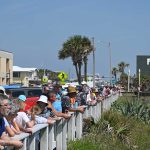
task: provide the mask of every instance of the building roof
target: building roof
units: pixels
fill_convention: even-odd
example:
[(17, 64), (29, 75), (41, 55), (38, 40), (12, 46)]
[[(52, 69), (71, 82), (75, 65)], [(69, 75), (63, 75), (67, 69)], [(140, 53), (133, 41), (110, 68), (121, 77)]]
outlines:
[(0, 52), (12, 53), (12, 52), (5, 50), (0, 49)]
[(37, 68), (25, 68), (17, 66), (13, 66), (13, 72), (29, 72), (37, 70)]

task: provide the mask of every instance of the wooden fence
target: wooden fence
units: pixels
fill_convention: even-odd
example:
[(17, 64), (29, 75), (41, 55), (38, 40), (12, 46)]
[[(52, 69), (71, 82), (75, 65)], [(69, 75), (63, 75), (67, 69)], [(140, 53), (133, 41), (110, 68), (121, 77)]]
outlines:
[(16, 136), (12, 138), (18, 139), (23, 141), (24, 145), (21, 149), (22, 150), (38, 150), (38, 148), (41, 150), (54, 150), (52, 149), (61, 150), (67, 150), (67, 141), (79, 139), (83, 136), (82, 135), (83, 118), (86, 118), (92, 116), (96, 122), (100, 117), (101, 119), (101, 114), (105, 111), (110, 109), (111, 105), (114, 101), (118, 99), (118, 94), (115, 94), (111, 96), (106, 98), (103, 102), (99, 102), (96, 106), (87, 106), (86, 105), (84, 114), (78, 112), (74, 113), (71, 113), (71, 117), (68, 121), (62, 118), (61, 117), (59, 121), (58, 119), (53, 125), (42, 124), (38, 124), (33, 127), (33, 134), (31, 135), (27, 133), (21, 133), (20, 135), (16, 135)]

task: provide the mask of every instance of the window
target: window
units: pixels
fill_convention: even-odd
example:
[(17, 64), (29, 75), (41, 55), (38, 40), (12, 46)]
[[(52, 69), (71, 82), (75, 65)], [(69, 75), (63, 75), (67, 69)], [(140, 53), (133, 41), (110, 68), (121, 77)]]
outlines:
[(20, 78), (20, 72), (13, 72), (13, 77)]
[(25, 95), (25, 92), (23, 91), (13, 91), (12, 93), (12, 97), (15, 98), (16, 98), (20, 95)]
[(28, 97), (40, 97), (38, 96), (42, 95), (42, 90), (38, 89), (40, 90), (29, 90), (28, 93)]

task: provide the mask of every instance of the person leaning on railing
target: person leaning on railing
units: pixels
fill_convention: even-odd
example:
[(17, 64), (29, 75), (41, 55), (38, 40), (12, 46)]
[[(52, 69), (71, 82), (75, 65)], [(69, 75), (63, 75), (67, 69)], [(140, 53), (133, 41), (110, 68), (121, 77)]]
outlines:
[(49, 119), (53, 119), (57, 120), (58, 118), (56, 117), (62, 117), (66, 119), (70, 118), (71, 116), (68, 114), (67, 114), (60, 112), (56, 111), (54, 107), (53, 107), (50, 98), (48, 101), (48, 98), (50, 95), (48, 97), (44, 95), (41, 95), (39, 100), (37, 102), (38, 106), (42, 109), (42, 114), (40, 114), (41, 116)]
[(16, 101), (17, 101), (16, 103), (18, 104), (19, 108), (19, 112), (18, 112), (16, 117), (15, 120), (17, 123), (21, 131), (29, 133), (32, 133), (32, 128), (35, 124), (35, 118), (33, 115), (31, 119), (29, 118), (26, 112), (24, 112), (25, 105), (26, 97), (25, 95), (20, 95)]
[(8, 121), (8, 126), (6, 127), (6, 131), (7, 131), (10, 137), (12, 137), (16, 135), (16, 134), (20, 134), (21, 132), (18, 125), (15, 120), (15, 118), (17, 115), (19, 109), (16, 105), (15, 106), (12, 102), (11, 107), (10, 111), (9, 111), (7, 116), (5, 116), (7, 121)]
[(37, 102), (37, 104), (32, 107), (32, 108), (27, 111), (28, 115), (31, 117), (34, 115), (35, 120), (35, 124), (52, 124), (56, 121), (51, 118), (49, 118), (49, 112), (45, 111), (47, 110), (46, 107), (48, 105), (47, 98), (45, 95), (41, 95)]
[(0, 94), (0, 149), (4, 148), (1, 146), (14, 146), (16, 148), (20, 148), (24, 145), (23, 144), (22, 142), (18, 140), (12, 139), (6, 134), (6, 127), (9, 126), (8, 122), (4, 116), (8, 116), (8, 114), (11, 108), (8, 97), (6, 95), (2, 94)]
[(93, 88), (92, 92), (95, 94), (96, 100), (98, 102), (100, 102), (104, 100), (104, 97), (100, 95), (100, 94), (97, 88)]
[(68, 90), (66, 95), (62, 95), (61, 99), (62, 103), (62, 112), (65, 113), (67, 111), (75, 112), (79, 112), (83, 113), (85, 109), (84, 108), (83, 106), (79, 106), (79, 104), (76, 98), (77, 94), (76, 88), (72, 86), (69, 86), (67, 90)]

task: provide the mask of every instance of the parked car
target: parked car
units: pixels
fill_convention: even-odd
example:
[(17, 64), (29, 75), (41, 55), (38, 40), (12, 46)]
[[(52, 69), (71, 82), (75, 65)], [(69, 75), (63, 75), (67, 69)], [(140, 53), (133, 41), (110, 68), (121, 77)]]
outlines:
[(26, 104), (25, 110), (29, 109), (30, 108), (34, 105), (35, 105), (37, 100), (39, 99), (40, 95), (42, 95), (42, 88), (36, 87), (23, 87), (19, 88), (8, 88), (6, 89), (6, 93), (9, 93), (11, 99), (15, 99), (18, 98), (19, 95), (25, 95), (27, 98), (25, 102)]

